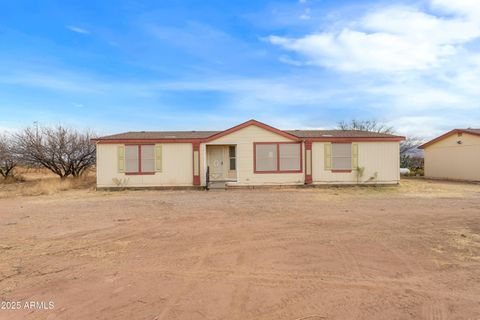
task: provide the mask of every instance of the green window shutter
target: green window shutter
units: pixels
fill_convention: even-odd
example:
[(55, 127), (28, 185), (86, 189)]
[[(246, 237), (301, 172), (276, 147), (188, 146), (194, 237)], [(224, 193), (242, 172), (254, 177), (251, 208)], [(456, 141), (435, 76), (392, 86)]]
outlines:
[(352, 145), (352, 169), (354, 169), (354, 170), (358, 168), (358, 144), (354, 143)]
[(162, 172), (162, 146), (161, 144), (157, 144), (156, 146), (155, 144), (155, 171), (158, 172)]
[(352, 169), (354, 169), (354, 170), (358, 168), (358, 144), (354, 144), (356, 143), (352, 144)]
[(331, 143), (325, 143), (324, 146), (324, 169), (327, 170), (331, 170), (332, 166), (332, 147)]
[(125, 149), (124, 145), (120, 145), (122, 146), (118, 146), (117, 151), (117, 164), (118, 172), (121, 173), (125, 172)]

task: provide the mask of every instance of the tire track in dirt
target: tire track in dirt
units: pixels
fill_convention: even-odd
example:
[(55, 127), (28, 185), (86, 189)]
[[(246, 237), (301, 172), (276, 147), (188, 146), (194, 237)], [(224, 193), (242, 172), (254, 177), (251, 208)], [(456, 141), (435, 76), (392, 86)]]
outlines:
[(388, 288), (395, 288), (395, 290), (412, 290), (410, 291), (426, 294), (435, 294), (439, 296), (447, 298), (464, 297), (474, 301), (478, 300), (478, 296), (474, 294), (456, 293), (437, 292), (436, 288), (429, 289), (423, 288), (419, 288), (415, 281), (394, 279), (390, 278), (382, 278), (359, 280), (355, 277), (330, 276), (321, 276), (317, 274), (309, 274), (305, 273), (299, 274), (293, 274), (289, 272), (241, 272), (231, 271), (227, 272), (219, 270), (204, 271), (196, 273), (177, 272), (169, 270), (163, 272), (183, 278), (184, 277), (195, 279), (210, 280), (218, 280), (220, 276), (223, 280), (232, 281), (237, 281), (249, 279), (257, 285), (262, 285), (272, 287), (281, 284), (292, 287), (296, 283), (302, 286), (310, 284), (320, 287), (323, 285), (328, 285), (337, 286), (343, 288), (348, 288), (352, 287), (366, 290)]
[[(179, 293), (167, 300), (167, 304), (164, 308), (154, 319), (155, 320), (172, 319), (166, 317), (186, 294), (192, 290), (198, 283), (198, 279), (194, 278), (190, 278), (187, 282), (182, 288)], [(208, 240), (207, 245), (201, 252), (198, 262), (193, 266), (192, 271), (199, 271), (205, 263), (209, 255), (212, 253), (211, 250), (216, 239), (211, 235)], [(213, 230), (217, 229), (218, 223), (213, 225), (211, 229)]]
[[(283, 311), (290, 307), (294, 304), (304, 301), (312, 297), (319, 289), (318, 287), (314, 287), (310, 286), (312, 287), (306, 288), (302, 287), (300, 291), (283, 295), (279, 302), (269, 305), (270, 306), (258, 307), (250, 311), (249, 313), (251, 319), (256, 319), (267, 316), (272, 315), (277, 315)], [(283, 317), (274, 317), (277, 318), (285, 318)]]
[(446, 307), (442, 302), (436, 301), (430, 301), (425, 303), (422, 307), (422, 314), (425, 320), (446, 320), (448, 317), (448, 312)]
[[(231, 298), (230, 307), (231, 313), (238, 316), (231, 319), (242, 319), (240, 315), (247, 314), (247, 309), (246, 307), (248, 302), (250, 286), (250, 278), (245, 281), (241, 281), (239, 285), (236, 286)], [(244, 267), (247, 251), (245, 247), (237, 253), (235, 266), (235, 270), (240, 270)], [(251, 233), (247, 233), (247, 237), (243, 237), (243, 242), (246, 243), (252, 241), (252, 237)]]
[[(90, 244), (78, 247), (73, 247), (73, 248), (48, 252), (48, 255), (54, 255), (71, 253), (80, 250), (97, 248), (104, 247), (111, 245), (119, 241), (130, 239), (132, 238), (135, 239), (144, 235), (149, 236), (155, 231), (159, 231), (158, 226), (146, 228), (142, 225), (134, 224), (130, 224), (127, 229), (142, 229), (141, 231), (124, 233), (120, 233), (120, 236), (113, 237), (109, 234), (111, 232), (102, 234), (101, 231), (115, 231), (115, 227), (100, 229), (96, 230), (92, 232), (81, 232), (75, 233), (76, 236), (82, 238), (87, 235), (98, 233), (104, 236), (105, 239), (101, 241), (98, 239), (92, 239), (92, 244)], [(47, 240), (49, 241), (53, 240), (58, 241), (63, 244), (62, 240), (68, 240), (74, 243), (78, 238), (73, 238), (69, 235), (64, 236)], [(29, 256), (33, 258), (42, 256), (45, 254), (41, 253), (40, 254), (36, 254)], [(36, 245), (31, 245), (33, 249)], [(30, 250), (33, 252), (35, 250)]]
[[(334, 234), (334, 238), (331, 243), (333, 246), (336, 252), (343, 262), (342, 266), (346, 271), (351, 270), (351, 267), (353, 267), (353, 272), (355, 279), (360, 280), (365, 279), (357, 260), (350, 250), (346, 245), (337, 245), (335, 242), (341, 243), (344, 242), (337, 234)], [(357, 289), (357, 292), (349, 297), (349, 308), (350, 314), (352, 319), (356, 319), (360, 312), (360, 307), (362, 292)]]
[[(250, 244), (240, 252), (237, 261), (236, 269), (224, 275), (223, 280), (227, 279), (230, 282), (242, 284), (235, 289), (232, 304), (231, 313), (238, 315), (237, 319), (257, 319), (272, 316), (276, 319), (280, 313), (284, 312), (294, 304), (301, 302), (308, 299), (318, 291), (318, 287), (305, 281), (295, 282), (297, 275), (290, 273), (286, 273), (270, 272), (266, 270), (262, 272), (245, 272), (241, 267), (246, 256), (246, 252), (254, 252), (259, 249), (266, 250), (273, 248), (278, 248), (289, 249), (283, 244), (286, 240), (291, 241), (305, 240), (305, 232), (291, 232), (291, 225), (288, 231), (282, 230), (276, 230), (272, 232), (249, 232), (247, 237), (244, 237), (242, 244)], [(278, 302), (267, 306), (254, 307), (250, 310), (246, 310), (246, 302), (248, 302), (249, 295), (248, 294), (252, 284), (257, 287), (275, 288), (285, 283), (284, 279), (284, 275), (288, 275), (295, 283), (299, 291), (284, 294)], [(247, 250), (252, 244), (256, 250)], [(262, 273), (263, 279), (255, 276)], [(289, 282), (289, 287), (292, 287), (292, 282)], [(234, 279), (241, 279), (240, 281), (236, 280), (232, 281)]]

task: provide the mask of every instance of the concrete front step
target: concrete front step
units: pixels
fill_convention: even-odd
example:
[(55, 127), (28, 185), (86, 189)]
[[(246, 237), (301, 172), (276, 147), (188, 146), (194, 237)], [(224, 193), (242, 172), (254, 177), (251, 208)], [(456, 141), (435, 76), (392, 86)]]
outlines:
[(226, 183), (224, 182), (210, 182), (209, 185), (209, 190), (226, 190)]

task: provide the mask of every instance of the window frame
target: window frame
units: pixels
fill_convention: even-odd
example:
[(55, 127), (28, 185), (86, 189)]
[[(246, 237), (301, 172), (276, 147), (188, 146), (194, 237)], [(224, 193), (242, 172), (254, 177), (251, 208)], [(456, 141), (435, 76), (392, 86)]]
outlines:
[[(137, 147), (138, 157), (138, 167), (137, 165), (138, 171), (136, 172), (127, 172), (127, 168), (125, 163), (125, 175), (154, 175), (155, 173), (155, 144), (125, 144), (125, 148), (127, 146), (135, 146)], [(141, 163), (142, 161), (142, 149), (141, 151), (142, 146), (152, 146), (154, 149), (154, 155), (153, 159), (154, 167), (154, 171), (142, 172), (142, 167)], [(126, 149), (127, 148), (123, 149), (126, 150)]]
[[(330, 155), (331, 161), (331, 172), (334, 173), (348, 173), (352, 172), (353, 169), (352, 164), (353, 155), (352, 150), (352, 143), (350, 142), (332, 142), (331, 145), (332, 145), (331, 150), (331, 157)], [(334, 159), (337, 158), (348, 158), (346, 157), (334, 157), (334, 150), (333, 152), (334, 147), (332, 147), (336, 144), (340, 144), (349, 145), (350, 147), (350, 169), (344, 168), (346, 169), (334, 169)]]
[[(265, 174), (286, 173), (303, 173), (303, 142), (253, 142), (253, 158), (254, 174)], [(300, 147), (300, 168), (297, 170), (280, 170), (280, 144), (298, 144)], [(257, 145), (263, 145), (276, 145), (276, 151), (277, 157), (276, 166), (276, 170), (267, 171), (263, 171), (257, 170), (257, 163), (256, 150)]]

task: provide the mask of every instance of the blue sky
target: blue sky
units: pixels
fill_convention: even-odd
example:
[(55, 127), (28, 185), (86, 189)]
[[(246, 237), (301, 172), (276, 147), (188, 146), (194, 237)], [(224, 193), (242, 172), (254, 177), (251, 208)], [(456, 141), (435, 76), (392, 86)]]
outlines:
[(3, 0), (0, 13), (0, 130), (14, 130), (37, 122), (47, 125), (63, 124), (81, 128), (90, 128), (101, 134), (133, 130), (162, 130), (223, 129), (253, 118), (283, 129), (304, 128), (332, 128), (340, 120), (361, 119), (376, 119), (392, 125), (402, 134), (430, 137), (455, 127), (480, 127), (480, 0), (382, 1), (329, 1), (325, 0), (265, 1), (64, 1), (20, 1)]

